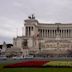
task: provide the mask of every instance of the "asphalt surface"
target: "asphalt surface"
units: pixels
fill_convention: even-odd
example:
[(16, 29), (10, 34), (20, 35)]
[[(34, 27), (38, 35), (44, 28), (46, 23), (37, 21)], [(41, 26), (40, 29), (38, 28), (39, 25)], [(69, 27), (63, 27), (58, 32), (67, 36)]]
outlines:
[(72, 61), (72, 57), (50, 57), (46, 58), (36, 57), (34, 58), (29, 58), (17, 59), (0, 59), (0, 64), (3, 63), (15, 63), (25, 61), (27, 61), (38, 60), (51, 61), (55, 61), (58, 60), (56, 61), (60, 60), (59, 61), (63, 60), (61, 61), (65, 60), (63, 61), (67, 60)]

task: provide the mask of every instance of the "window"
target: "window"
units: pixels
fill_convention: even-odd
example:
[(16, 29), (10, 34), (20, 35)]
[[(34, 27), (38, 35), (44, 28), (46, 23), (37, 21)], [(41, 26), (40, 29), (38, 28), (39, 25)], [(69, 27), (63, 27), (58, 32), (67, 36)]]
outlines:
[(32, 30), (33, 32), (33, 28), (32, 26)]
[(27, 46), (27, 40), (26, 39), (22, 42), (22, 46), (23, 48)]

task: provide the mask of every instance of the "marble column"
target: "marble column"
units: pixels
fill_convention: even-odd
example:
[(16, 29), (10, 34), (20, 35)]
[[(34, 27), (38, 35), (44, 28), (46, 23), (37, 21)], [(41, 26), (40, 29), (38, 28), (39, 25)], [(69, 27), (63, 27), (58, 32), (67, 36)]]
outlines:
[(29, 36), (29, 26), (27, 29), (27, 36)]
[(65, 34), (65, 29), (64, 32), (64, 39), (66, 37)]
[(55, 38), (55, 31), (54, 29), (54, 33), (53, 37)]
[(68, 30), (68, 39), (69, 37), (69, 28)]
[(44, 36), (44, 28), (43, 30), (43, 38)]
[(71, 30), (71, 39), (72, 37), (72, 28)]
[(47, 39), (48, 37), (48, 28), (47, 30)]
[(66, 34), (66, 39), (67, 37), (67, 30), (65, 30)]
[(50, 30), (50, 36), (52, 39), (52, 30)]
[(43, 36), (43, 28), (42, 30), (42, 38)]
[(63, 29), (63, 38), (65, 38), (65, 33)]
[(61, 36), (63, 39), (63, 30), (61, 30)]
[(43, 30), (44, 34), (43, 36), (45, 37), (45, 29)]
[(67, 32), (65, 28), (66, 37), (67, 39)]
[(45, 30), (45, 37), (47, 37), (46, 28)]
[(55, 31), (54, 29), (53, 38), (55, 38)]
[(49, 39), (51, 36), (50, 37), (51, 34), (49, 29), (49, 31)]
[(28, 27), (28, 36), (30, 36), (30, 27)]
[(53, 37), (53, 29), (52, 31), (52, 39)]
[(71, 36), (71, 30), (69, 28), (69, 39)]
[(28, 36), (28, 27), (26, 27), (26, 31), (25, 32), (26, 36)]
[(47, 36), (47, 28), (46, 30), (46, 38)]
[(41, 30), (40, 36), (41, 35), (40, 37), (42, 37), (42, 29)]

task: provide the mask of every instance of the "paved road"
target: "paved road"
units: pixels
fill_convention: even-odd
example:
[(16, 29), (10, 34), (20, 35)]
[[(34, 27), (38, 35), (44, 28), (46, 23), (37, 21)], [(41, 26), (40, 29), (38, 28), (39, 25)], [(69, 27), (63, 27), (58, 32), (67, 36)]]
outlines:
[(0, 64), (3, 63), (15, 63), (25, 61), (29, 61), (36, 60), (40, 60), (51, 61), (56, 60), (54, 61), (58, 60), (56, 61), (60, 60), (64, 61), (62, 60), (68, 60), (72, 61), (72, 57), (50, 57), (46, 58), (34, 57), (36, 58), (31, 58), (27, 59), (29, 58), (25, 59), (15, 59), (17, 60), (12, 59), (0, 60)]

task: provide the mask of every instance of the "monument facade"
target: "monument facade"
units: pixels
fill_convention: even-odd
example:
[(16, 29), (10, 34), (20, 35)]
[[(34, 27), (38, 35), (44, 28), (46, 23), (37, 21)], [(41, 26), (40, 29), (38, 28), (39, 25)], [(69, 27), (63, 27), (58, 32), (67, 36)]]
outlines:
[[(27, 51), (27, 55), (34, 55), (32, 54), (37, 55), (48, 55), (46, 56), (51, 55), (56, 55), (54, 56), (59, 55), (57, 56), (64, 55), (68, 55), (72, 50), (72, 23), (38, 23), (40, 22), (36, 19), (35, 19), (34, 15), (30, 16), (29, 15), (28, 19), (24, 20), (25, 33), (25, 37), (24, 35), (22, 36), (17, 36), (17, 37), (13, 39), (13, 46), (16, 48), (22, 48), (22, 50)], [(25, 54), (26, 56), (26, 51)]]

